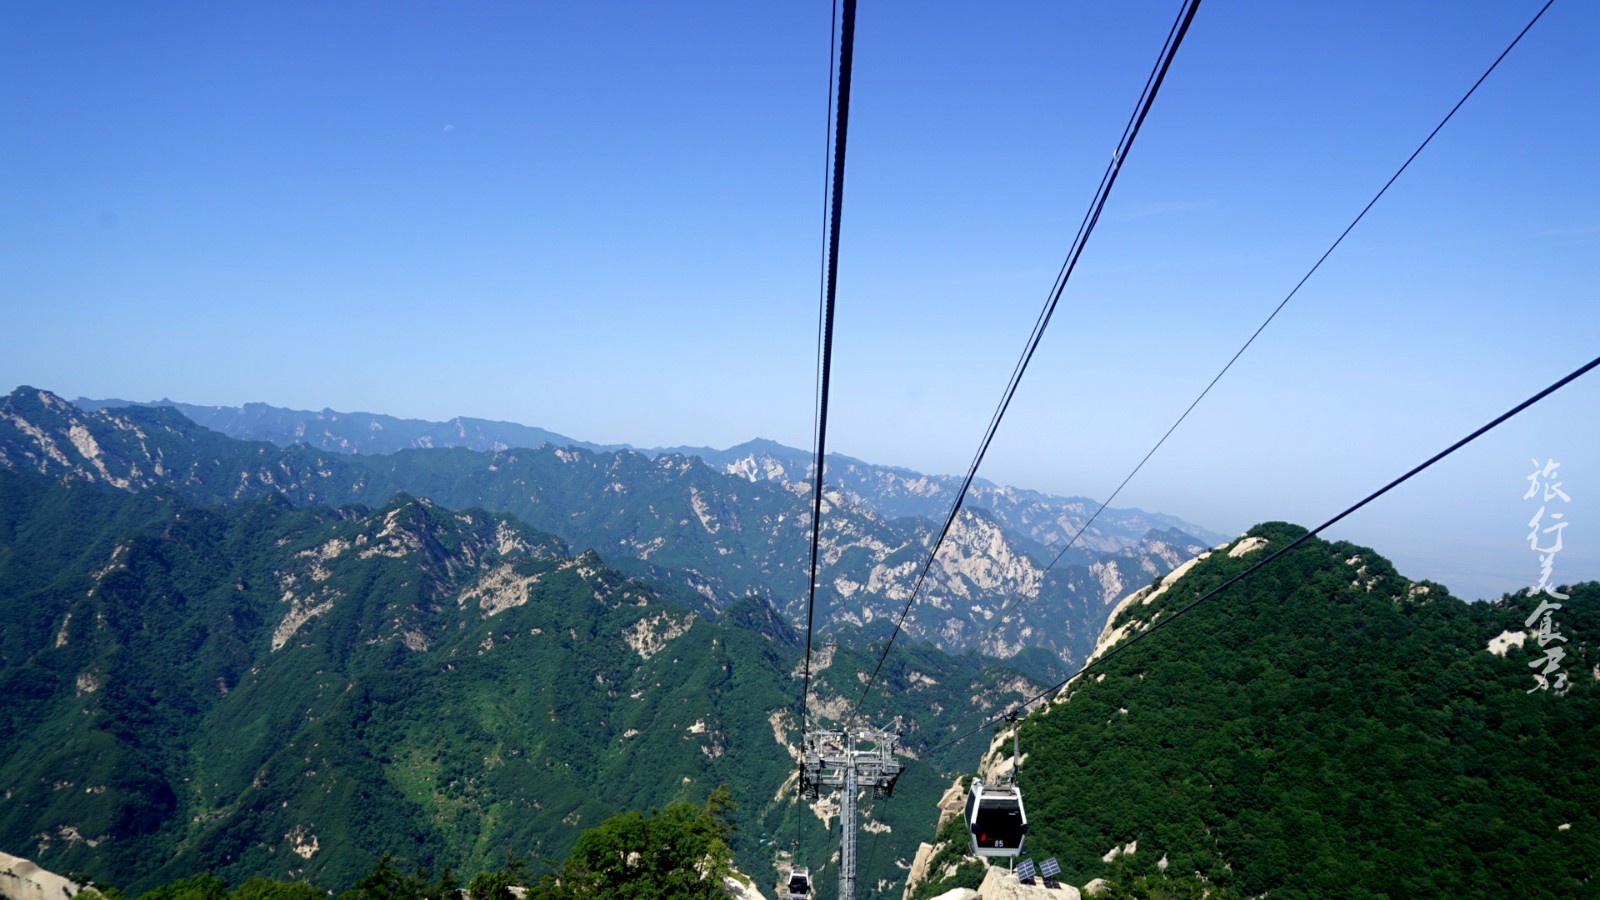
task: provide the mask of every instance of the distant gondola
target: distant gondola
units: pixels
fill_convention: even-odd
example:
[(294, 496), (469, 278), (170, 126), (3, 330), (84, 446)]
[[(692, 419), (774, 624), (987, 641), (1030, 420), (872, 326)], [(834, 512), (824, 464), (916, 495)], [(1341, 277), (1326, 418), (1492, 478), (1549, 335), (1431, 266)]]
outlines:
[(966, 815), (972, 854), (981, 857), (1014, 857), (1020, 855), (1027, 830), (1027, 821), (1020, 790), (1014, 785), (987, 786), (980, 780), (974, 780), (968, 795)]
[(812, 900), (812, 887), (808, 868), (795, 868), (791, 872), (780, 900)]

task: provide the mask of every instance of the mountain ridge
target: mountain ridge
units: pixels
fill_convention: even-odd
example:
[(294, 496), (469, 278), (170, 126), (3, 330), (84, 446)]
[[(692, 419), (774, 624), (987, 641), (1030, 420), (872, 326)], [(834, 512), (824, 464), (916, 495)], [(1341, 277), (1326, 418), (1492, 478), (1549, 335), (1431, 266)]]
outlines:
[[(87, 412), (37, 388), (20, 388), (0, 401), (0, 465), (76, 476), (134, 491), (164, 485), (197, 502), (229, 502), (274, 492), (300, 504), (380, 504), (400, 492), (429, 497), (450, 508), (479, 507), (515, 516), (578, 547), (593, 547), (626, 572), (675, 581), (718, 606), (751, 592), (769, 597), (793, 621), (801, 621), (811, 512), (804, 483), (768, 478), (752, 481), (688, 456), (551, 447), (484, 452), (457, 448), (408, 449), (382, 456), (336, 453), (303, 445), (239, 441), (194, 423), (170, 408), (124, 407)], [(1131, 522), (1111, 551), (1082, 551), (1045, 572), (1047, 548), (1006, 528), (992, 509), (974, 504), (959, 515), (947, 549), (934, 564), (925, 599), (905, 622), (908, 639), (932, 641), (954, 652), (970, 647), (1003, 656), (1037, 643), (1070, 661), (1087, 652), (1110, 604), (1129, 586), (1159, 575), (1206, 544), (1183, 533), (1144, 529), (1151, 522)], [(932, 523), (911, 517), (888, 518), (832, 489), (827, 492), (817, 610), (826, 634), (899, 616), (930, 537)]]
[[(753, 480), (808, 484), (815, 461), (812, 453), (759, 437), (722, 449), (703, 446), (638, 447), (630, 444), (598, 444), (511, 422), (456, 417), (443, 422), (398, 418), (377, 413), (293, 410), (252, 402), (239, 407), (201, 406), (169, 400), (152, 401), (98, 400), (80, 397), (73, 404), (90, 411), (131, 405), (175, 408), (196, 423), (243, 440), (268, 440), (280, 446), (301, 444), (346, 454), (383, 455), (401, 450), (452, 447), (484, 451), (537, 449), (545, 444), (604, 452), (629, 450), (651, 457), (670, 455), (699, 457), (713, 467)], [(955, 476), (928, 475), (903, 467), (870, 463), (833, 452), (827, 458), (829, 486), (837, 484), (848, 499), (889, 519), (905, 516), (943, 518), (962, 479)], [(999, 484), (976, 478), (966, 503), (991, 509), (1009, 527), (1032, 536), (1047, 548), (1059, 549), (1099, 505), (1088, 497), (1063, 497)], [(1083, 546), (1103, 550), (1124, 550), (1150, 529), (1181, 530), (1213, 545), (1225, 537), (1172, 516), (1115, 508), (1105, 510), (1108, 522), (1121, 516), (1139, 519), (1141, 524), (1120, 528), (1115, 536), (1091, 528), (1081, 538)]]
[(403, 449), (461, 446), (484, 450), (502, 450), (514, 447), (579, 446), (596, 450), (633, 449), (626, 445), (599, 445), (520, 423), (459, 416), (442, 422), (363, 412), (341, 412), (326, 408), (319, 411), (289, 409), (253, 401), (237, 407), (196, 405), (173, 400), (135, 401), (78, 397), (73, 404), (87, 411), (133, 406), (173, 408), (207, 428), (245, 440), (265, 440), (284, 446), (298, 442), (336, 453), (384, 454)]

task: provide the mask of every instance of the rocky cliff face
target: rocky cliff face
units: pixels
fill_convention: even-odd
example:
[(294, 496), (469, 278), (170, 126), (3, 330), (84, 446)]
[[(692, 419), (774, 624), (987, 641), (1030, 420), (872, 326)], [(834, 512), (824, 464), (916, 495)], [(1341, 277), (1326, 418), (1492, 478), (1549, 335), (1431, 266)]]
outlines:
[[(1212, 533), (1174, 518), (1132, 510), (1106, 509), (1069, 552), (1061, 553), (1099, 505), (1085, 498), (1063, 498), (980, 482), (973, 487), (905, 627), (911, 636), (949, 649), (970, 647), (1005, 658), (1033, 645), (1049, 648), (1069, 662), (1083, 658), (1112, 603), (1133, 587), (1157, 577), (1200, 550)], [(912, 519), (926, 523), (919, 529), (924, 547), (953, 500), (959, 479), (870, 464), (840, 456), (828, 459), (828, 496), (834, 508), (875, 522), (878, 533)], [(727, 473), (752, 481), (782, 484), (800, 496), (810, 492), (811, 460), (806, 455), (770, 442), (759, 441), (707, 455), (708, 460)], [(905, 603), (921, 562), (914, 543), (871, 546), (873, 567), (865, 583), (848, 577), (833, 582), (846, 598), (865, 587), (865, 595)], [(859, 525), (840, 535), (824, 533), (824, 540), (839, 543), (824, 559), (844, 559)], [(884, 617), (885, 611), (870, 604), (849, 621), (863, 625)], [(886, 612), (899, 615), (892, 602)]]
[(84, 885), (40, 867), (29, 860), (0, 852), (0, 896), (12, 900), (68, 900), (84, 889)]
[[(873, 464), (839, 455), (831, 455), (827, 462), (826, 483), (852, 505), (888, 519), (911, 517), (943, 521), (962, 479), (954, 476), (932, 476), (900, 468)], [(1053, 553), (1066, 546), (1099, 508), (1099, 503), (1085, 497), (1063, 497), (977, 480), (969, 491), (963, 507), (985, 511), (991, 519), (1008, 532)], [(1116, 553), (1135, 547), (1151, 531), (1179, 530), (1203, 541), (1215, 542), (1221, 536), (1171, 516), (1130, 509), (1107, 508), (1079, 537), (1075, 548), (1094, 553)], [(722, 451), (704, 451), (706, 461), (726, 472), (751, 480), (796, 484), (810, 484), (814, 460), (805, 453), (768, 441), (754, 441)]]

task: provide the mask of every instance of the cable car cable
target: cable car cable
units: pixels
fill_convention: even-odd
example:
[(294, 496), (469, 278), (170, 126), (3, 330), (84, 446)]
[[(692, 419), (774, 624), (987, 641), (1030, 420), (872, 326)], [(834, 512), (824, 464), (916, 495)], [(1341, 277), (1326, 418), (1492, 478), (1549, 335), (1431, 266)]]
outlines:
[[(1498, 426), (1524, 410), (1600, 365), (1600, 356), (1592, 360), (1515, 406), (1323, 523), (1292, 541), (1279, 550), (1155, 623), (1118, 644), (1103, 655), (1091, 660), (1070, 677), (1022, 702), (1006, 713), (1025, 708), (1064, 687), (1069, 683), (1200, 604), (1281, 557), (1300, 544), (1327, 529)], [(969, 732), (926, 751), (930, 754), (959, 742), (1004, 720), (1005, 714), (986, 722)]]
[[(1043, 579), (1075, 544), (1082, 535), (1136, 475), (1283, 309), (1421, 153), (1550, 7), (1555, 0), (1548, 0), (1465, 93), (1332, 243), (1171, 426), (1091, 516), (1076, 531), (1069, 541), (1041, 573), (1040, 585), (1042, 590)], [(1020, 596), (1001, 609), (986, 636), (991, 635), (1004, 623), (1006, 616), (1031, 599), (1038, 599), (1036, 594), (1031, 598)]]
[[(806, 637), (800, 726), (803, 734), (809, 720), (809, 683), (823, 494), (823, 483), (833, 338), (833, 322), (837, 291), (839, 232), (841, 222), (850, 90), (852, 69), (856, 0), (843, 0), (843, 15), (838, 30), (838, 78), (835, 101), (837, 110), (830, 121), (833, 127), (831, 173), (828, 184), (829, 206), (826, 228), (826, 266), (823, 279), (820, 370), (816, 419), (816, 441), (809, 585), (806, 620)], [(798, 795), (803, 788), (804, 774), (802, 763), (797, 779), (796, 842), (798, 852), (803, 820), (803, 802)], [(835, 93), (832, 78), (833, 61), (830, 57), (830, 93)]]
[(831, 9), (827, 88), (824, 114), (825, 126), (822, 190), (822, 232), (819, 244), (818, 304), (814, 390), (813, 449), (816, 445), (821, 409), (824, 333), (827, 321), (826, 280), (830, 224), (834, 111), (834, 95), (837, 52), (838, 7), (836, 2)]
[[(1166, 48), (1172, 44), (1173, 38), (1184, 18), (1180, 9), (1179, 17), (1175, 18), (1163, 46), (1163, 52), (1159, 54), (1141, 91), (1141, 98), (1150, 92), (1153, 83), (1161, 71)], [(1041, 309), (1031, 332), (1028, 347), (1038, 342), (1034, 335), (1040, 334), (1047, 325), (1054, 310), (1054, 302), (1047, 302)], [(1055, 296), (1070, 272), (1069, 263), (1075, 262), (1075, 257), (1069, 252), (1058, 272), (1046, 297)], [(1112, 163), (1108, 164), (1095, 194), (1106, 188), (1107, 180), (1113, 176), (1114, 169), (1119, 167), (1124, 154), (1113, 153)], [(1084, 232), (1089, 226), (1094, 208), (1092, 203), (1088, 208), (1069, 247), (1075, 246), (1085, 237)], [(989, 429), (996, 429), (1009, 401), (1009, 395), (1003, 395), (991, 417)], [(1019, 381), (1032, 353), (1024, 352), (1019, 358), (1011, 377), (1013, 382)], [(1138, 103), (1135, 112), (1130, 117), (1117, 143), (1120, 150), (1136, 122)]]
[(853, 722), (875, 683), (888, 654), (960, 510), (967, 493), (1007, 410), (1092, 232), (1096, 226), (1125, 159), (1146, 118), (1198, 8), (1200, 0), (1185, 0), (1146, 86), (1110, 162), (1032, 332), (953, 503), (871, 674), (846, 718), (846, 722)]

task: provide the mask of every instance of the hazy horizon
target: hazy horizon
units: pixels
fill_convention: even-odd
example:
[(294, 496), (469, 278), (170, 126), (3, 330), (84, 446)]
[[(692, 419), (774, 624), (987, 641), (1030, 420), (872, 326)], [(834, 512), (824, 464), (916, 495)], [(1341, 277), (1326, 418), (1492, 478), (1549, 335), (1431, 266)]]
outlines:
[[(1472, 556), (1478, 552), (1499, 550), (1504, 548), (1464, 549), (1453, 555), (1429, 554), (1426, 549), (1409, 548), (1398, 551), (1379, 540), (1359, 537), (1364, 534), (1379, 534), (1404, 547), (1404, 542), (1392, 531), (1384, 531), (1380, 519), (1377, 524), (1369, 522), (1364, 529), (1351, 530), (1350, 536), (1339, 537), (1342, 529), (1338, 526), (1328, 532), (1329, 539), (1343, 539), (1366, 545), (1395, 562), (1402, 574), (1415, 580), (1429, 579), (1445, 584), (1457, 596), (1471, 600), (1492, 599), (1533, 585), (1537, 580), (1537, 570), (1528, 583), (1502, 589), (1491, 586), (1502, 580), (1490, 569), (1474, 563)], [(1221, 529), (1211, 523), (1182, 516), (1165, 509), (1144, 507), (1115, 502), (1113, 508), (1138, 511), (1149, 514), (1174, 516), (1196, 526), (1231, 537), (1265, 521), (1282, 520), (1313, 529), (1338, 510), (1330, 510), (1320, 519), (1303, 521), (1278, 517), (1264, 518), (1235, 529)], [(1573, 577), (1559, 574), (1570, 566), (1577, 566), (1581, 572), (1591, 561), (1581, 552), (1557, 556), (1556, 581), (1562, 583), (1595, 580), (1594, 576)], [(634, 450), (649, 451), (702, 448), (721, 451), (753, 441), (770, 439), (754, 436), (722, 446), (703, 444), (675, 445), (669, 447), (620, 442)], [(1083, 494), (1059, 493), (1020, 483), (997, 482), (990, 477), (981, 480), (1024, 490), (1033, 490), (1062, 497), (1085, 497), (1100, 503), (1104, 498)], [(960, 472), (926, 472), (885, 460), (861, 459), (866, 463), (888, 467), (909, 469), (924, 475), (960, 478)], [(392, 415), (378, 410), (339, 410), (323, 407), (294, 411), (315, 414), (330, 412), (340, 415)], [(94, 398), (78, 396), (73, 401), (154, 403), (161, 402), (108, 397)], [(1574, 505), (1584, 508), (1588, 503), (1557, 501), (1550, 512), (1569, 512)], [(546, 429), (537, 423), (492, 420), (519, 426)], [(238, 404), (203, 404), (217, 407), (236, 408), (262, 401), (246, 401)], [(560, 436), (579, 442), (594, 443), (582, 435), (564, 434)], [(1523, 501), (1530, 515), (1540, 505), (1532, 501)], [(1452, 578), (1441, 577), (1432, 572), (1440, 570), (1456, 573)], [(448, 417), (441, 420), (410, 419), (432, 423), (447, 422), (458, 417)], [(168, 397), (163, 399), (182, 404), (194, 405), (183, 399)], [(1558, 472), (1558, 477), (1564, 477), (1564, 466)], [(784, 445), (801, 451), (807, 448)], [(1361, 498), (1353, 496), (1351, 502)]]

